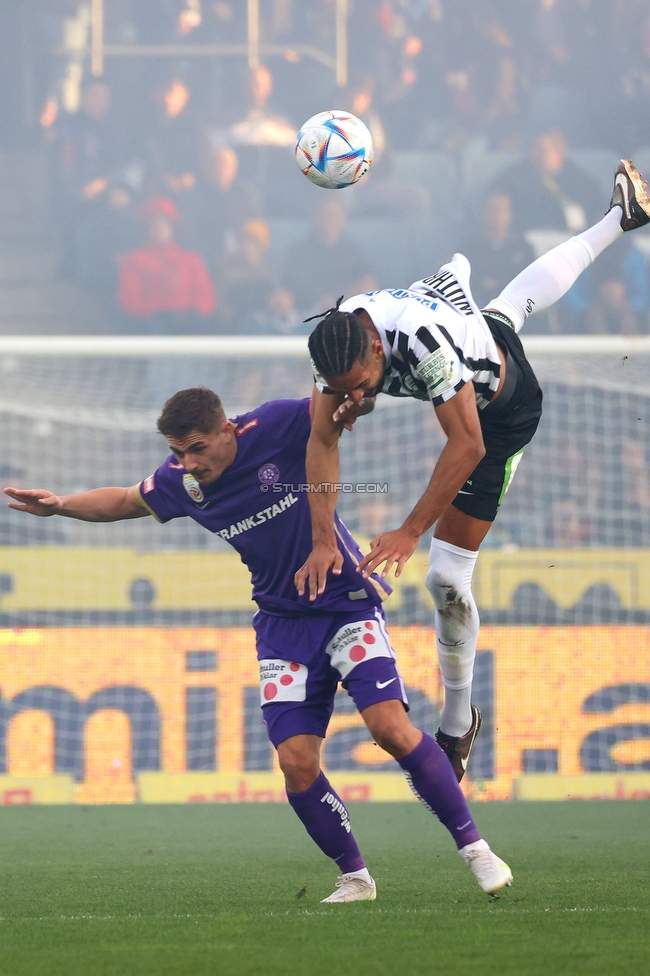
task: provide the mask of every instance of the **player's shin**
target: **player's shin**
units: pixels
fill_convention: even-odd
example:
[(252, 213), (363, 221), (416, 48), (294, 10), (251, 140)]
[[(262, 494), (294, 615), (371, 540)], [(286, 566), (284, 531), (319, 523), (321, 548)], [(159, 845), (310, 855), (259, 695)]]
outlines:
[(442, 732), (453, 737), (466, 735), (472, 723), (471, 702), (471, 685), (479, 627), (479, 616), (471, 590), (472, 577), (478, 554), (435, 538), (431, 545), (426, 585), (433, 598), (436, 608), (435, 620), (440, 670), (445, 688), (445, 697), (440, 726)]
[(529, 314), (541, 312), (555, 304), (573, 285), (578, 278), (603, 250), (624, 234), (620, 224), (622, 210), (615, 206), (599, 222), (582, 233), (552, 248), (527, 267), (509, 283), (497, 298), (486, 306), (503, 314), (512, 322), (516, 332), (519, 332)]
[(351, 829), (349, 814), (344, 804), (322, 771), (317, 779), (307, 790), (297, 793), (287, 791), (288, 800), (310, 836), (325, 855), (335, 861), (343, 875), (362, 870), (365, 864)]
[(408, 755), (398, 760), (413, 791), (428, 809), (433, 812), (449, 831), (459, 849), (475, 843), (480, 840), (481, 836), (474, 822), (452, 767), (445, 754), (432, 737), (425, 733), (419, 745)]

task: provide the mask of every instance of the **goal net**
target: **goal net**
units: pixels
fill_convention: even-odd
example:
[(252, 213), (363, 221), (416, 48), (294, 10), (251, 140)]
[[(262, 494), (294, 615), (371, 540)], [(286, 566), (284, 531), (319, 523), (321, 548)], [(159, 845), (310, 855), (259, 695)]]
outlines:
[[(642, 337), (524, 337), (524, 344), (544, 390), (544, 416), (483, 547), (477, 568), (475, 592), (483, 623), (473, 696), (484, 712), (484, 726), (468, 777), (489, 796), (512, 796), (516, 778), (532, 774), (637, 773), (650, 768), (647, 715), (650, 692), (646, 629), (650, 612), (650, 474), (648, 458), (650, 339)], [(156, 797), (155, 774), (271, 774), (277, 767), (262, 724), (250, 622), (254, 611), (246, 571), (228, 545), (185, 518), (161, 526), (151, 518), (111, 524), (33, 518), (2, 507), (0, 525), (0, 803), (3, 795), (2, 777), (67, 776), (80, 800)], [(0, 337), (1, 485), (47, 488), (59, 494), (140, 482), (169, 454), (154, 425), (163, 403), (176, 390), (203, 383), (219, 394), (231, 418), (267, 400), (309, 396), (311, 381), (305, 338), (209, 337)], [(364, 544), (384, 528), (398, 526), (423, 491), (445, 440), (430, 405), (380, 396), (375, 411), (342, 437), (341, 516)], [(412, 716), (426, 731), (436, 731), (441, 693), (435, 663), (431, 602), (424, 586), (428, 542), (425, 538), (385, 606), (413, 705)], [(346, 695), (341, 693), (325, 750), (326, 767), (341, 774), (384, 773), (395, 767), (371, 744)], [(177, 795), (168, 784), (166, 798), (235, 798), (250, 785), (229, 788), (190, 784)], [(8, 785), (6, 790), (22, 802), (21, 785)], [(357, 484), (374, 485), (372, 492), (356, 492)]]

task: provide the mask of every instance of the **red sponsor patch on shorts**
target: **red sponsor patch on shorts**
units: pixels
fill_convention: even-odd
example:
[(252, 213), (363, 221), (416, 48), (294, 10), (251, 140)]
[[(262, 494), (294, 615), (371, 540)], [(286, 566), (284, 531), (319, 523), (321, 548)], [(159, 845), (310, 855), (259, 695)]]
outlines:
[(244, 424), (241, 428), (237, 428), (236, 431), (237, 436), (241, 436), (250, 429), (256, 427), (258, 424), (258, 420), (259, 419), (255, 418)]
[(144, 480), (143, 485), (143, 493), (149, 493), (154, 490), (155, 485), (154, 482), (154, 475), (151, 475)]
[(262, 706), (269, 703), (304, 702), (306, 698), (306, 686), (308, 675), (308, 668), (304, 665), (282, 659), (263, 659), (259, 661), (260, 675), (260, 702)]

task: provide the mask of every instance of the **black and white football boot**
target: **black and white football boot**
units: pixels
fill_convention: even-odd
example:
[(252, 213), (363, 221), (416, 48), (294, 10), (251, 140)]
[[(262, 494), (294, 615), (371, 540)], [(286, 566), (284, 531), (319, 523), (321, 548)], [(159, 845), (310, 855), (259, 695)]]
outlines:
[(435, 736), (436, 741), (446, 754), (453, 768), (459, 783), (465, 774), (473, 745), (480, 729), (482, 720), (478, 706), (471, 704), (472, 722), (469, 730), (465, 735), (456, 737), (447, 735), (439, 728)]
[(630, 159), (620, 161), (615, 173), (614, 189), (610, 205), (610, 210), (615, 206), (621, 207), (623, 214), (620, 223), (623, 231), (630, 231), (650, 223), (650, 199), (647, 193), (647, 183), (635, 167)]

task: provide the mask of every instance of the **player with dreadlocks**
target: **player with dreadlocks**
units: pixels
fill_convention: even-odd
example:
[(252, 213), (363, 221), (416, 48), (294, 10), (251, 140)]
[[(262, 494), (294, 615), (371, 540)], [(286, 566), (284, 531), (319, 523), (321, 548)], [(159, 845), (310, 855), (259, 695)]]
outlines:
[[(350, 428), (367, 399), (379, 393), (431, 401), (447, 439), (427, 488), (400, 528), (377, 535), (358, 569), (365, 576), (383, 565), (383, 578), (395, 565), (397, 577), (415, 550), (422, 534), (435, 524), (426, 583), (434, 601), (439, 662), (446, 694), (437, 739), (461, 780), (482, 719), (470, 696), (480, 619), (470, 587), (480, 545), (489, 530), (528, 443), (534, 435), (541, 417), (542, 394), (517, 334), (529, 314), (542, 311), (556, 302), (605, 248), (622, 234), (650, 222), (650, 203), (644, 181), (629, 159), (618, 165), (610, 208), (600, 222), (548, 252), (521, 272), (482, 313), (475, 304), (469, 287), (470, 263), (458, 254), (434, 275), (412, 284), (409, 289), (387, 289), (354, 297), (332, 309), (317, 326), (308, 341), (315, 377), (313, 424), (307, 451), (307, 482), (338, 484), (338, 442), (341, 422)], [(313, 551), (294, 579), (300, 595), (308, 585), (311, 601), (324, 593), (329, 571), (339, 575), (341, 564), (334, 528), (335, 493), (310, 492)]]

